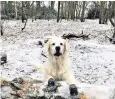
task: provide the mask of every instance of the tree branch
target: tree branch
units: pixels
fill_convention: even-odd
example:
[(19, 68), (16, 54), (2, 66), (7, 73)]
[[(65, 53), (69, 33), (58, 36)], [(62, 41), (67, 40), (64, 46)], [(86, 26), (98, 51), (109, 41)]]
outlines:
[(109, 18), (110, 21), (113, 26), (115, 27), (115, 23), (113, 22), (112, 18)]

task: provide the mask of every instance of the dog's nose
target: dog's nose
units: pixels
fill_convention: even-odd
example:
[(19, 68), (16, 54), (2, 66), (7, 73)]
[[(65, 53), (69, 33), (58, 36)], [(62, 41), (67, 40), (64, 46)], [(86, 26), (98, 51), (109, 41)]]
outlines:
[(55, 48), (58, 53), (60, 50), (60, 46), (56, 46)]

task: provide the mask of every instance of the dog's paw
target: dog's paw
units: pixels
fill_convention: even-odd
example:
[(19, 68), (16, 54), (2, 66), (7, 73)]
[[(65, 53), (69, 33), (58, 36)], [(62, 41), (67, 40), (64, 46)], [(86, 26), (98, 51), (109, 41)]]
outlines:
[(56, 85), (55, 80), (56, 79), (50, 78), (48, 81), (48, 87), (51, 87)]
[(70, 95), (76, 97), (75, 99), (77, 99), (78, 95), (78, 90), (75, 84), (71, 84), (69, 87), (70, 93)]
[(55, 79), (51, 78), (48, 80), (47, 91), (56, 91), (57, 87), (56, 89), (56, 84)]

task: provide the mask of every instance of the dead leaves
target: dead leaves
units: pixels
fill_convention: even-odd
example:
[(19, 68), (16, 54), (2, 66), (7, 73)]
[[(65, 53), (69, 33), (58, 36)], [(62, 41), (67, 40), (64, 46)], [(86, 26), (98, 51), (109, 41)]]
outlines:
[(84, 93), (80, 93), (79, 98), (82, 99), (87, 99)]
[[(48, 99), (50, 98), (47, 98), (47, 97), (48, 93), (50, 95), (51, 92), (47, 91), (47, 92), (43, 90), (41, 90), (45, 93), (41, 96), (39, 91), (42, 89), (40, 89), (43, 84), (43, 82), (41, 81), (35, 80), (31, 78), (28, 77), (24, 78), (23, 78), (19, 77), (21, 78), (16, 78), (11, 81), (7, 81), (6, 79), (2, 79), (1, 82), (2, 87), (6, 86), (12, 89), (12, 91), (9, 91), (9, 93), (11, 96), (17, 98), (15, 99), (19, 98), (24, 99), (30, 98), (28, 99), (35, 98), (33, 99), (41, 97), (39, 98), (42, 99), (42, 97), (44, 97)], [(79, 99), (87, 99), (85, 95), (83, 94), (85, 93), (80, 93), (79, 95)], [(65, 99), (65, 98), (59, 95), (55, 96), (56, 95), (52, 96), (55, 98), (53, 99), (59, 99), (57, 98), (61, 97), (61, 99)], [(58, 87), (62, 86), (58, 81), (56, 84), (56, 88), (57, 86), (56, 90)], [(58, 93), (58, 90), (54, 92), (53, 93), (51, 96), (56, 93)]]

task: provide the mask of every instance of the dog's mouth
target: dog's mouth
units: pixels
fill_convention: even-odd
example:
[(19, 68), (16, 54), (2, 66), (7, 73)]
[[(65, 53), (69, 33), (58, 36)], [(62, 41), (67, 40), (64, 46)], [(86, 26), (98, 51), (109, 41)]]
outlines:
[(57, 51), (54, 55), (54, 56), (58, 56), (62, 55), (62, 53), (58, 52)]

